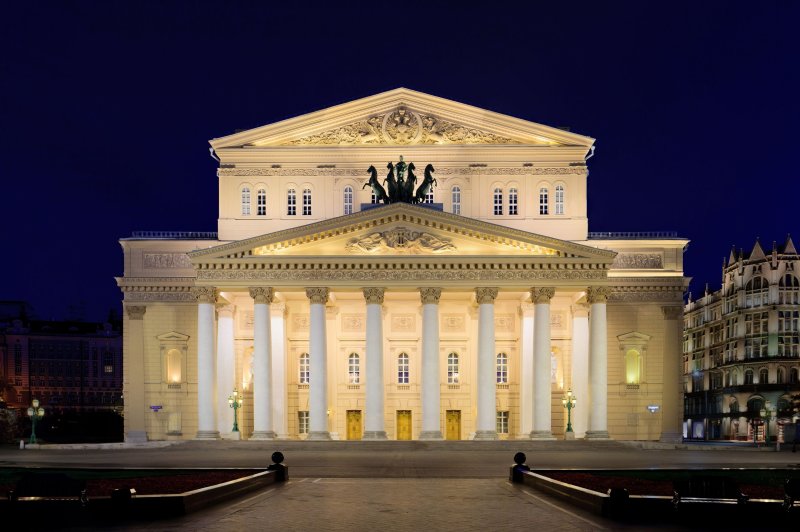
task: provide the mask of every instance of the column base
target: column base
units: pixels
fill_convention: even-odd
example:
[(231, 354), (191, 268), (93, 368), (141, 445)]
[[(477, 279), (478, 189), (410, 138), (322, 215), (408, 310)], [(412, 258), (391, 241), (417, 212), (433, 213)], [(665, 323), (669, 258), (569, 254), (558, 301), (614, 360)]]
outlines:
[(362, 436), (362, 440), (369, 440), (373, 441), (378, 440), (386, 440), (388, 439), (387, 435), (385, 431), (365, 431)]
[(598, 431), (586, 430), (585, 440), (609, 440), (610, 438), (607, 430)]
[(575, 438), (575, 433), (572, 431), (570, 431), (565, 433), (565, 440), (574, 440)]
[(311, 441), (329, 441), (332, 439), (330, 433), (327, 431), (310, 431), (306, 440)]
[(474, 440), (486, 441), (495, 440), (498, 440), (497, 432), (493, 430), (479, 430), (475, 432)]
[(146, 431), (140, 431), (129, 431), (125, 433), (124, 439), (125, 443), (143, 443), (148, 441)]
[(237, 431), (233, 432), (232, 430), (231, 432), (225, 433), (221, 433), (221, 439), (226, 440), (234, 440), (238, 441), (242, 440), (241, 432)]
[(444, 440), (440, 430), (435, 430), (433, 431), (425, 431), (421, 432), (419, 436), (419, 440)]
[(262, 441), (269, 440), (274, 440), (276, 437), (274, 431), (254, 431), (249, 439), (252, 440), (258, 440)]
[(550, 430), (533, 430), (530, 434), (530, 439), (533, 440), (544, 441), (551, 440), (555, 440), (555, 438)]
[(663, 443), (682, 443), (683, 439), (682, 433), (678, 432), (663, 432), (659, 441)]
[(219, 431), (213, 430), (199, 430), (196, 434), (194, 439), (199, 440), (215, 440), (220, 439), (220, 435)]

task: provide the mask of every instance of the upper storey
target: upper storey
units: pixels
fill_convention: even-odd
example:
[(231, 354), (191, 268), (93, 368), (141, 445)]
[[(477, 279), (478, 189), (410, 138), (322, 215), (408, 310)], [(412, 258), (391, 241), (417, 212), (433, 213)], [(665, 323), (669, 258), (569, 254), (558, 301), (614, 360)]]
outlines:
[(368, 168), (374, 166), (379, 183), (387, 178), (387, 162), (414, 163), (420, 184), (426, 164), (433, 164), (436, 185), (425, 201), (441, 204), (444, 211), (565, 240), (582, 241), (587, 239), (586, 194), (586, 159), (592, 148), (594, 139), (402, 88), (210, 141), (219, 161), (219, 240), (239, 240), (352, 213), (373, 201)]

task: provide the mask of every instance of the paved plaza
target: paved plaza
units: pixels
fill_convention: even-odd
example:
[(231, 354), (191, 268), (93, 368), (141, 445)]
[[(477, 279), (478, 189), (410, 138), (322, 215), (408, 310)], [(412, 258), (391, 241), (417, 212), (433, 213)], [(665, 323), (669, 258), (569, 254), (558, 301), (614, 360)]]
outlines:
[[(282, 450), (290, 470), (290, 482), (177, 519), (129, 525), (118, 530), (244, 530), (270, 522), (270, 528), (285, 530), (518, 530), (545, 527), (550, 531), (619, 529), (642, 530), (641, 526), (626, 525), (599, 517), (506, 480), (514, 452), (525, 451), (530, 465), (538, 467), (611, 468), (785, 467), (799, 464), (800, 455), (785, 451), (719, 446), (693, 446), (689, 449), (641, 449), (639, 444), (616, 442), (528, 442), (393, 442), (279, 442), (189, 441), (166, 445), (157, 443), (125, 448), (118, 446), (75, 446), (23, 450), (9, 446), (0, 448), (0, 465), (96, 467), (252, 467), (268, 465), (271, 451)], [(677, 525), (652, 523), (647, 529), (678, 530)]]

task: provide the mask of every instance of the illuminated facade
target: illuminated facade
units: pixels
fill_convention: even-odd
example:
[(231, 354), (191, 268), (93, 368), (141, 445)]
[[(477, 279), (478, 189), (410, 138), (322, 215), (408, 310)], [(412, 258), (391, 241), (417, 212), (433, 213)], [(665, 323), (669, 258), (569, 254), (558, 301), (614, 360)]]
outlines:
[[(218, 233), (138, 233), (122, 240), (125, 274), (118, 279), (125, 305), (125, 419), (127, 440), (178, 438), (440, 439), (563, 438), (567, 418), (560, 399), (570, 387), (579, 400), (571, 417), (576, 437), (677, 440), (681, 436), (680, 371), (684, 247), (688, 241), (671, 234), (589, 233), (586, 186), (594, 139), (405, 89), (398, 89), (295, 118), (210, 141), (219, 163)], [(407, 189), (420, 203), (373, 204), (384, 192), (397, 200), (416, 171), (417, 184), (436, 181), (433, 189)], [(235, 387), (246, 395), (237, 434), (232, 434), (233, 414), (226, 400)]]
[(775, 245), (768, 255), (757, 241), (749, 256), (732, 251), (723, 271), (722, 288), (686, 305), (684, 335), (685, 436), (690, 439), (719, 440), (753, 440), (754, 436), (776, 440), (780, 424), (792, 422), (791, 396), (800, 394), (798, 375), (800, 368), (799, 326), (800, 318), (800, 258), (792, 241), (789, 237), (780, 250)]

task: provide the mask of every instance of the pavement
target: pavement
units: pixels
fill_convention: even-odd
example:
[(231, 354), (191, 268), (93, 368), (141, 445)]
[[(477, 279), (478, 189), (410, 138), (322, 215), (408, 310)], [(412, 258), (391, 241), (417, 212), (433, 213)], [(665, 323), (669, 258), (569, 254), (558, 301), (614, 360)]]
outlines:
[[(546, 526), (548, 532), (562, 530), (641, 530), (643, 526), (625, 525), (596, 516), (523, 486), (509, 484), (507, 477), (514, 453), (524, 451), (532, 468), (639, 468), (800, 467), (800, 454), (747, 447), (723, 448), (645, 448), (643, 444), (612, 441), (561, 441), (539, 442), (521, 440), (492, 442), (460, 441), (307, 442), (299, 441), (187, 441), (166, 445), (162, 442), (132, 446), (63, 446), (21, 450), (15, 446), (0, 446), (0, 466), (53, 466), (91, 468), (120, 467), (265, 467), (273, 451), (282, 450), (290, 472), (290, 482), (177, 519), (120, 527), (116, 530), (243, 530), (268, 527), (286, 530), (476, 530), (528, 530)], [(682, 530), (680, 523), (648, 523), (647, 529)]]

